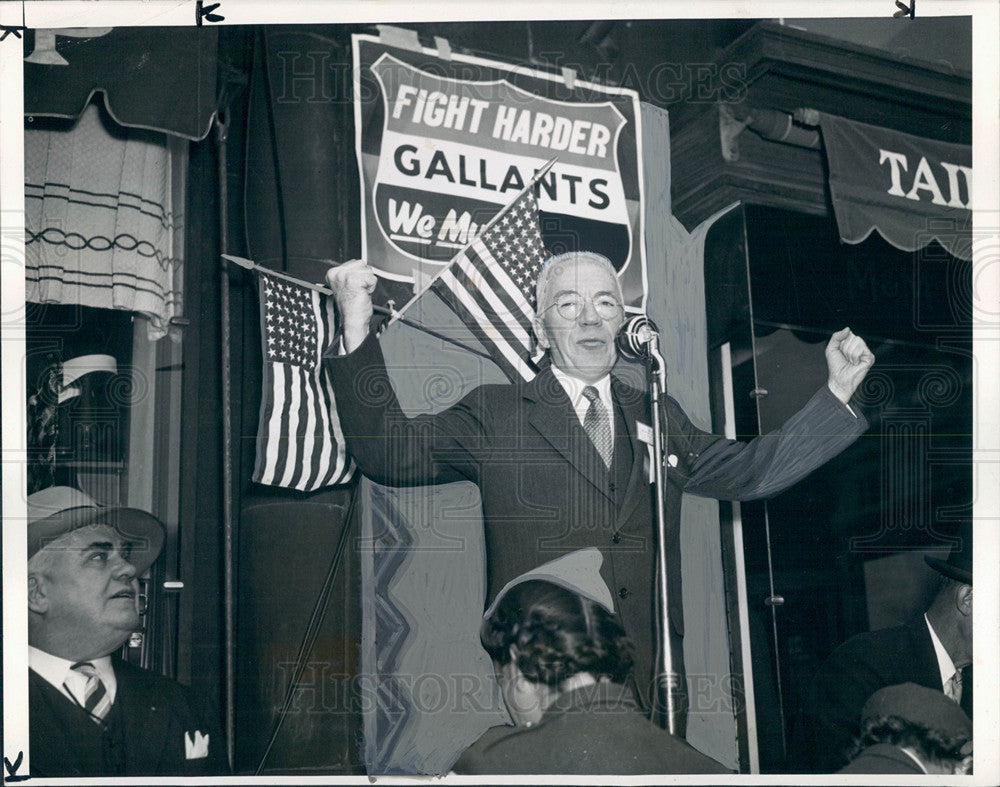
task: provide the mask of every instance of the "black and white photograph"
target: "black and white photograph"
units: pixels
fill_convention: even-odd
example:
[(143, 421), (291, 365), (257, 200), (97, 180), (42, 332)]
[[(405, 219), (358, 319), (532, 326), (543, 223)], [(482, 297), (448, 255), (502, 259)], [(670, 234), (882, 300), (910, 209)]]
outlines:
[(155, 783), (645, 783), (863, 784), (904, 782), (990, 785), (1000, 780), (1000, 625), (1000, 7), (989, 0), (822, 2), (463, 3), (12, 0), (0, 3), (3, 755), (5, 781)]

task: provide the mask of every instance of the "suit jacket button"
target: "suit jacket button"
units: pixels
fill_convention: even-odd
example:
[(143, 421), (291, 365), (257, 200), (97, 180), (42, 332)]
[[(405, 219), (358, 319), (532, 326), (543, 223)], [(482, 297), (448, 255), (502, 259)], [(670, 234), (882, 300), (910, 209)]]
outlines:
[(609, 488), (612, 493), (615, 492), (616, 488), (616, 484), (612, 481), (609, 485)]
[(614, 544), (616, 544), (620, 543), (621, 539), (621, 535), (617, 532), (613, 534), (612, 539), (611, 539)]
[(630, 594), (630, 591), (625, 587), (621, 587), (618, 592), (619, 596), (623, 599), (627, 598)]

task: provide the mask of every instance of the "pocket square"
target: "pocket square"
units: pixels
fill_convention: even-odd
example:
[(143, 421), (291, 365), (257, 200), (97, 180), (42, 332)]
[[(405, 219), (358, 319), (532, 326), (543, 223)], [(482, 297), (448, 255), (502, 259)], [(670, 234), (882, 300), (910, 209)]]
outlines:
[(192, 732), (185, 732), (184, 738), (186, 759), (196, 759), (208, 757), (209, 747), (209, 734), (202, 734), (200, 731), (196, 730)]

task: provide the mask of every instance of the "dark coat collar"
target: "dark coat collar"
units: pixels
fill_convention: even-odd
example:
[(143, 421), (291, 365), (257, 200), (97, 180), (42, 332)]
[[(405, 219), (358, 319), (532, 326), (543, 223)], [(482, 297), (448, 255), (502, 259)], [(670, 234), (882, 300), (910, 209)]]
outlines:
[(546, 710), (540, 724), (550, 723), (557, 718), (569, 713), (580, 712), (625, 713), (640, 712), (640, 708), (631, 690), (624, 685), (604, 680), (560, 694)]

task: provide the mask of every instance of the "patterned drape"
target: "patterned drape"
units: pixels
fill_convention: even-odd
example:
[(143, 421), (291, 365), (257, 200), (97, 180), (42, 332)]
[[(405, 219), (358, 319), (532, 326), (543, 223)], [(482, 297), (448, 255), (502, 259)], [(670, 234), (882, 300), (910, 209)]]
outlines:
[(182, 250), (179, 215), (182, 205), (184, 163), (187, 143), (156, 132), (118, 128), (95, 104), (89, 105), (71, 130), (25, 129), (26, 300), (34, 302), (76, 305), (141, 312), (150, 318), (149, 339), (158, 339), (168, 332), (170, 318), (182, 314)]

